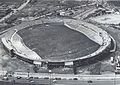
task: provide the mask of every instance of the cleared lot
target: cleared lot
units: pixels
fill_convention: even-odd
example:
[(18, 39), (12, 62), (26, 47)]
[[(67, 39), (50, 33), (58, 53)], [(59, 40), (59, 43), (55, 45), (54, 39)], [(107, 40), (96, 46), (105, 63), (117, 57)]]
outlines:
[(108, 14), (106, 15), (105, 15), (100, 16), (96, 17), (90, 19), (99, 23), (108, 24), (119, 24), (120, 22), (120, 14)]

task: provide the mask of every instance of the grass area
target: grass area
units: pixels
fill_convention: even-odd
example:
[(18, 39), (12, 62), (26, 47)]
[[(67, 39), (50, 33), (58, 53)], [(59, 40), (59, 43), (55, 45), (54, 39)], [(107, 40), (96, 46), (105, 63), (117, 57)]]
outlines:
[(118, 14), (106, 14), (108, 15), (104, 15), (91, 18), (93, 20), (99, 23), (108, 24), (119, 24), (120, 22), (119, 17), (120, 19), (120, 15)]
[(120, 7), (120, 1), (118, 0), (111, 0), (107, 1), (108, 4)]
[(16, 58), (11, 58), (10, 55), (7, 54), (4, 49), (1, 43), (0, 44), (0, 70), (4, 71), (13, 72), (18, 71), (22, 71), (27, 72), (27, 68), (28, 70), (29, 68), (30, 72), (34, 72), (33, 69), (33, 65), (30, 64), (20, 60)]
[(88, 38), (83, 34), (76, 31), (72, 30), (68, 28), (62, 24), (58, 23), (50, 23), (52, 24), (37, 25), (30, 27), (29, 27), (18, 32), (18, 33), (23, 39), (25, 43), (28, 47), (36, 52), (44, 59), (54, 59), (61, 60), (61, 59), (65, 60), (69, 59), (73, 59), (84, 56), (90, 54), (95, 51), (99, 48), (99, 45)]
[(22, 0), (0, 0), (0, 2), (20, 2), (24, 0)]

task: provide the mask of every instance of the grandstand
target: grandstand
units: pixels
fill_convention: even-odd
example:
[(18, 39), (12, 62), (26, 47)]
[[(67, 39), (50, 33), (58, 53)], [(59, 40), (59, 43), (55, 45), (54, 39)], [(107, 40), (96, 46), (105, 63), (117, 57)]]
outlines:
[(14, 55), (23, 60), (32, 64), (34, 64), (42, 66), (46, 64), (47, 64), (48, 69), (51, 69), (56, 67), (73, 66), (74, 72), (75, 73), (76, 73), (75, 68), (82, 65), (87, 65), (89, 64), (105, 58), (110, 52), (112, 44), (111, 46), (111, 44), (112, 40), (110, 35), (105, 31), (98, 27), (88, 23), (82, 21), (67, 19), (66, 20), (65, 18), (64, 23), (58, 22), (54, 22), (54, 24), (52, 19), (52, 24), (49, 20), (48, 22), (50, 23), (39, 24), (41, 23), (41, 20), (31, 21), (33, 22), (24, 23), (18, 26), (14, 27), (15, 28), (19, 28), (19, 30), (14, 32), (13, 30), (12, 30), (5, 34), (6, 35), (2, 38), (2, 42), (4, 46), (8, 51), (11, 55)]

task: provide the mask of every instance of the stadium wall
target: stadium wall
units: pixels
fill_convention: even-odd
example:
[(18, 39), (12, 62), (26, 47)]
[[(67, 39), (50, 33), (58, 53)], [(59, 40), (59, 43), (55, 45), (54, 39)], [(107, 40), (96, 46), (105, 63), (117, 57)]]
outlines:
[[(41, 64), (43, 63), (47, 63), (49, 69), (53, 68), (51, 67), (67, 66), (71, 66), (75, 65), (77, 68), (77, 66), (86, 65), (92, 63), (93, 61), (96, 62), (103, 59), (104, 57), (105, 59), (108, 54), (109, 56), (111, 45), (111, 38), (108, 33), (103, 30), (92, 25), (82, 21), (66, 20), (65, 21), (65, 26), (69, 27), (71, 29), (76, 30), (80, 32), (81, 32), (79, 28), (80, 27), (75, 24), (78, 23), (78, 25), (81, 23), (85, 24), (83, 25), (88, 25), (87, 27), (88, 28), (83, 31), (83, 32), (86, 36), (95, 42), (101, 45), (99, 49), (95, 52), (89, 55), (78, 58), (65, 61), (66, 60), (58, 61), (44, 60), (40, 58), (35, 58), (37, 59), (33, 58), (35, 59), (31, 58), (34, 56), (29, 56), (23, 51), (19, 51), (22, 50), (22, 49), (17, 50), (15, 43), (16, 43), (16, 39), (16, 37), (13, 37), (12, 41), (10, 41), (10, 37), (12, 36), (13, 32), (10, 31), (10, 32), (6, 34), (7, 35), (2, 38), (2, 42), (5, 48), (5, 50), (7, 50), (10, 55), (14, 55), (18, 57), (19, 59), (23, 60), (32, 64), (36, 64), (33, 62), (41, 62)], [(22, 41), (21, 40), (21, 38), (19, 37), (20, 39), (17, 39), (18, 40), (17, 43), (19, 43), (23, 46), (25, 47), (26, 51), (29, 49), (29, 52), (34, 53), (36, 52), (34, 52), (28, 48), (26, 50), (26, 47)], [(90, 32), (89, 34), (85, 33), (89, 31), (93, 32), (92, 33), (92, 38), (91, 35), (89, 37)], [(96, 40), (93, 39), (98, 39), (93, 37), (94, 36), (96, 36), (100, 38), (100, 41)], [(88, 29), (89, 26), (91, 28), (87, 31), (84, 31)], [(21, 27), (25, 28), (27, 26), (25, 24), (25, 27), (23, 26)], [(30, 25), (30, 22), (29, 25), (27, 27), (31, 26)], [(78, 27), (76, 29), (75, 25), (76, 26)], [(85, 29), (86, 26), (84, 26)], [(17, 33), (15, 36), (17, 35), (18, 37)], [(39, 24), (38, 22), (37, 24)], [(101, 36), (100, 34), (101, 32)], [(8, 35), (9, 33), (9, 37)], [(103, 34), (105, 35), (102, 35)], [(14, 40), (15, 39), (15, 42)]]

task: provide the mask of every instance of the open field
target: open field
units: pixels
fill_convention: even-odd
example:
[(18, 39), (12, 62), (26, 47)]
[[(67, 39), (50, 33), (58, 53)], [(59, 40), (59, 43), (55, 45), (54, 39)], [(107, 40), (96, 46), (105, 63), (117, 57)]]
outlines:
[(74, 59), (78, 57), (80, 57), (93, 53), (95, 51), (99, 48), (99, 45), (91, 40), (81, 33), (78, 32), (70, 29), (66, 27), (62, 24), (56, 23), (54, 23), (52, 24), (38, 25), (27, 28), (20, 31), (18, 33), (23, 39), (23, 40), (28, 47), (36, 52), (44, 59), (64, 59), (62, 60), (70, 59)]
[(0, 2), (19, 2), (24, 1), (26, 0), (0, 0)]
[(120, 19), (118, 18), (120, 18), (120, 14), (107, 14), (109, 15), (104, 15), (92, 18), (90, 18), (94, 21), (99, 22), (97, 23), (108, 24), (119, 24), (120, 23)]

